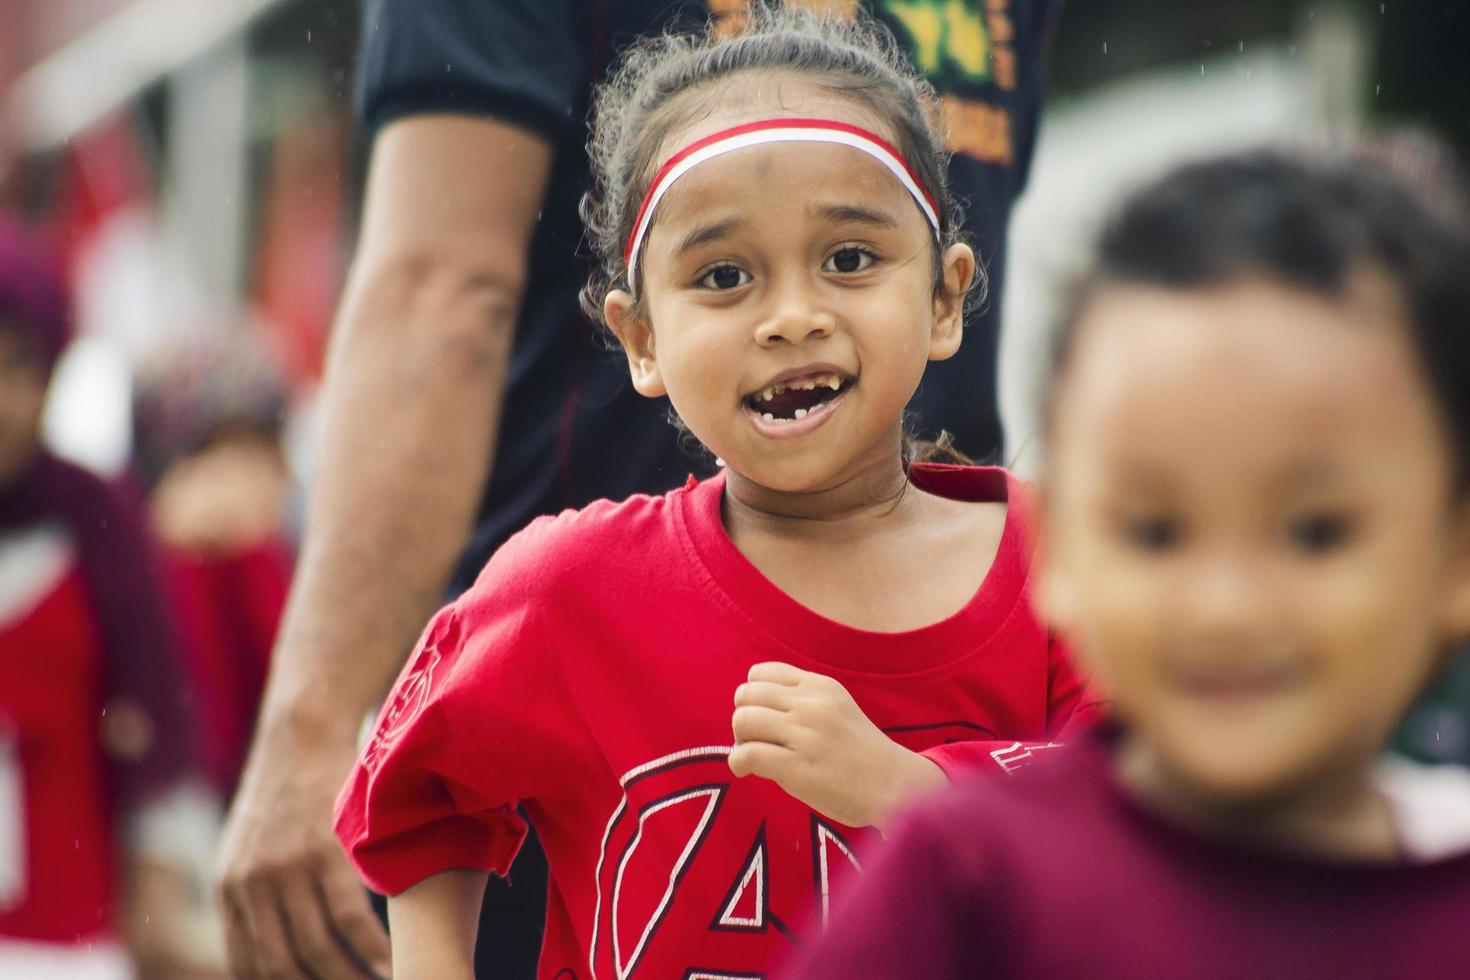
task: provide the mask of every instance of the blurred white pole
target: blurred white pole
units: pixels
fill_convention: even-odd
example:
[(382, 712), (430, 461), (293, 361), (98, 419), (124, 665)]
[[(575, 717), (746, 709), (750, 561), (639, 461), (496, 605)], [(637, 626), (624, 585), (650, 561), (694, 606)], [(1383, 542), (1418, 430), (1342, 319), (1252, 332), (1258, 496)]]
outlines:
[(1001, 412), (1005, 427), (1007, 461), (1027, 479), (1038, 476), (1042, 458), (1039, 407), (1054, 321), (1060, 312), (1066, 286), (1086, 264), (1091, 240), (1102, 218), (1129, 188), (1184, 160), (1254, 144), (1304, 138), (1317, 132), (1310, 65), (1291, 44), (1242, 47), (1227, 57), (1182, 64), (1125, 79), (1047, 111), (1027, 189), (1010, 222), (999, 370)]
[(27, 145), (34, 150), (45, 150), (62, 143), (147, 87), (242, 30), (258, 15), (288, 0), (137, 0), (27, 71), (15, 84), (12, 95)]
[(170, 77), (170, 114), (165, 207), (169, 231), (192, 257), (193, 271), (208, 300), (224, 308), (233, 308), (241, 295), (249, 139), (249, 95), (247, 53), (244, 38), (237, 36), (191, 62)]

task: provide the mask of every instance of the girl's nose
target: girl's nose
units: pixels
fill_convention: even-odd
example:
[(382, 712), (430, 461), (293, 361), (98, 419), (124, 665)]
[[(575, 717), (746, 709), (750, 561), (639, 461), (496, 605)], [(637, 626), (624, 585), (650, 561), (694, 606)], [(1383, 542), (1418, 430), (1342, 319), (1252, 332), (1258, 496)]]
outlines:
[(831, 314), (816, 308), (809, 303), (793, 297), (785, 302), (757, 326), (755, 337), (757, 343), (766, 348), (783, 343), (799, 344), (810, 339), (820, 339), (831, 335), (835, 329), (835, 317)]

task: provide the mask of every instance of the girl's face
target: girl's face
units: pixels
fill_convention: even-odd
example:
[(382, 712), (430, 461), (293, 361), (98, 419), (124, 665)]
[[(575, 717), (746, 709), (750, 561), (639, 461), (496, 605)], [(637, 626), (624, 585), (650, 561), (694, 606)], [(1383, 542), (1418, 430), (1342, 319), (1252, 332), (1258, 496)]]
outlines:
[(22, 333), (0, 320), (0, 485), (5, 485), (15, 478), (32, 459), (39, 445), (41, 419), (47, 387), (47, 379), (38, 358)]
[[(796, 492), (829, 488), (880, 456), (898, 454), (901, 413), (917, 387), (928, 360), (950, 357), (960, 344), (964, 295), (975, 266), (969, 248), (955, 245), (942, 256), (942, 285), (936, 291), (932, 229), (909, 194), (880, 163), (849, 147), (807, 143), (778, 143), (731, 152), (700, 165), (672, 185), (660, 203), (640, 256), (641, 304), (617, 291), (606, 301), (607, 320), (625, 347), (636, 389), (652, 398), (666, 393), (689, 429), (736, 473), (766, 488)], [(893, 142), (891, 128), (860, 104), (793, 80), (766, 79), (722, 90), (715, 110), (668, 137), (658, 155), (659, 161), (696, 139), (744, 122), (772, 117), (817, 116), (862, 126)]]
[(1450, 642), (1470, 629), (1470, 510), (1453, 486), (1449, 441), (1415, 356), (1400, 299), (1382, 278), (1364, 270), (1339, 299), (1328, 299), (1258, 279), (1195, 293), (1123, 286), (1105, 290), (1084, 313), (1054, 404), (1046, 495), (1049, 602), (1135, 735), (1165, 773), (1210, 798), (1246, 803), (1363, 765), (1376, 754)]

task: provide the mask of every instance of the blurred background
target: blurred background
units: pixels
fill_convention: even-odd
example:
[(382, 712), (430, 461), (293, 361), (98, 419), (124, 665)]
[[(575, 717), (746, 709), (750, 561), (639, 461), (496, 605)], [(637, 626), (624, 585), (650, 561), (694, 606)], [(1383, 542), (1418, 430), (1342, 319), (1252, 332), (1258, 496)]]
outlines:
[[(199, 804), (166, 833), (194, 876), (174, 885), (177, 904), (197, 912), (183, 940), (196, 973), (208, 976), (221, 962), (207, 902), (212, 829), (237, 777), (285, 591), (312, 459), (312, 415), (334, 309), (352, 245), (365, 154), (351, 127), (354, 57), (364, 22), (357, 0), (0, 0), (0, 213), (22, 219), (51, 255), (72, 296), (72, 341), (56, 365), (42, 415), (43, 438), (56, 454), (106, 478), (127, 477), (144, 496), (187, 669), (182, 679), (200, 727), (196, 747), (205, 765)], [(1036, 388), (1057, 283), (1079, 264), (1091, 225), (1120, 189), (1183, 157), (1270, 139), (1344, 138), (1389, 125), (1435, 133), (1465, 162), (1470, 152), (1470, 9), (1463, 0), (1231, 0), (1075, 0), (1064, 7), (1050, 62), (1051, 100), (1027, 191), (1012, 223), (1000, 387), (1011, 463), (1033, 474)], [(1470, 761), (1470, 674), (1461, 671), (1429, 699), (1404, 734), (1403, 748), (1424, 758)], [(5, 816), (0, 812), (0, 918), (5, 908)], [(5, 806), (4, 732), (0, 729), (0, 811)]]

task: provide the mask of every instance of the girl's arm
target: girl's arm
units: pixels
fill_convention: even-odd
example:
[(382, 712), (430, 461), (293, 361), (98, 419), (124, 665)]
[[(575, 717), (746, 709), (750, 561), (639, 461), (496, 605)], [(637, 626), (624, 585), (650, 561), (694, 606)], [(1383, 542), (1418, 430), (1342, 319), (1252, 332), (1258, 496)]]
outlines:
[(849, 826), (874, 826), (885, 831), (891, 817), (914, 799), (929, 794), (947, 783), (942, 766), (901, 746), (874, 725), (838, 680), (784, 663), (765, 663), (752, 666), (747, 681), (735, 692), (732, 722), (734, 742), (728, 764), (737, 777), (755, 775), (774, 781), (789, 794), (823, 815)]
[(474, 978), (473, 958), (478, 919), (487, 877), (485, 872), (467, 869), (456, 869), (436, 873), (388, 899), (394, 980)]
[(787, 793), (824, 815), (850, 826), (874, 826), (885, 833), (891, 820), (912, 802), (941, 788), (952, 778), (978, 773), (1011, 773), (1087, 726), (1096, 717), (1097, 705), (1073, 670), (1065, 649), (1053, 640), (1050, 651), (1047, 738), (1039, 741), (977, 740), (949, 743), (916, 753), (900, 745), (870, 721), (842, 684), (833, 678), (782, 663), (756, 664), (735, 694), (732, 726), (735, 742), (728, 760), (736, 777), (758, 775), (778, 783)]
[(972, 773), (1002, 772), (1009, 774), (1031, 763), (1038, 753), (1072, 740), (1102, 719), (1106, 704), (1076, 670), (1068, 645), (1053, 633), (1048, 640), (1048, 683), (1046, 739), (1030, 741), (979, 741), (954, 743), (927, 750), (922, 754), (937, 765), (951, 778)]

